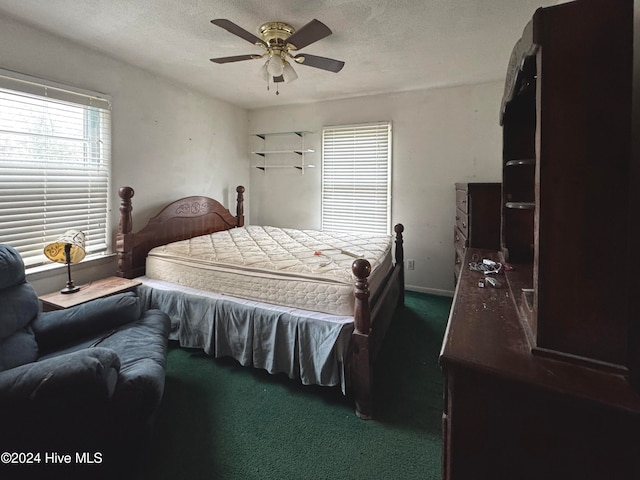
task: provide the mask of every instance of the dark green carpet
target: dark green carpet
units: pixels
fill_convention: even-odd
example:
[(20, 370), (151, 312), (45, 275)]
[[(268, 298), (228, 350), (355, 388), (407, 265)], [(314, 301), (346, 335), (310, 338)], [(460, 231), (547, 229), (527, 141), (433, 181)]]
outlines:
[(405, 307), (398, 310), (376, 365), (375, 377), (377, 418), (372, 421), (364, 421), (355, 416), (351, 400), (344, 397), (338, 388), (304, 386), (281, 375), (272, 376), (261, 370), (241, 367), (232, 359), (214, 359), (196, 351), (172, 347), (169, 354), (165, 393), (150, 452), (144, 458), (137, 479), (227, 479), (231, 480), (274, 479), (440, 479), (442, 379), (437, 360), (451, 302), (450, 298), (407, 292)]

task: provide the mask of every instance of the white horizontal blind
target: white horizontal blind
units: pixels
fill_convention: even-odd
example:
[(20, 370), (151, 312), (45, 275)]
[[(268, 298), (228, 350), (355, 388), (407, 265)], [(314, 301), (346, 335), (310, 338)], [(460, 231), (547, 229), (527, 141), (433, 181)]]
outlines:
[(322, 229), (332, 231), (366, 232), (386, 234), (390, 233), (391, 124), (387, 122), (371, 124), (330, 127), (323, 128), (322, 149)]
[(103, 97), (56, 86), (40, 84), (36, 80), (22, 76), (8, 76), (0, 70), (0, 243), (9, 244), (18, 250), (28, 267), (50, 262), (43, 254), (43, 247), (71, 228), (85, 232), (87, 254), (105, 252), (108, 247), (108, 227), (107, 223), (111, 146), (110, 102)]

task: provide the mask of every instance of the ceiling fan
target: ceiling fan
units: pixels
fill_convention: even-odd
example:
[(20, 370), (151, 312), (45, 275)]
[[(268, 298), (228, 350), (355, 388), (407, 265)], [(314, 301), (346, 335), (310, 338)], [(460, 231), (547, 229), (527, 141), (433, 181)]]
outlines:
[(291, 26), (285, 23), (276, 21), (265, 23), (259, 27), (260, 37), (255, 35), (226, 19), (213, 19), (212, 23), (247, 41), (264, 49), (263, 54), (251, 54), (209, 59), (213, 62), (220, 64), (268, 57), (261, 69), (261, 74), (269, 90), (269, 80), (276, 84), (276, 94), (280, 94), (277, 87), (280, 82), (290, 83), (297, 78), (297, 74), (287, 59), (291, 58), (296, 63), (337, 73), (343, 68), (344, 62), (329, 58), (306, 54), (291, 54), (333, 33), (325, 24), (316, 19), (312, 20), (297, 31)]

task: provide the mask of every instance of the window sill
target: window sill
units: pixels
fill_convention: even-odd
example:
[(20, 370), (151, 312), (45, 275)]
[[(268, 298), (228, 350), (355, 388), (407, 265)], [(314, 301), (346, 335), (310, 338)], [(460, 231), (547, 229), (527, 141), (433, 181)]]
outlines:
[[(27, 280), (31, 282), (50, 278), (63, 273), (66, 274), (66, 264), (54, 263), (52, 263), (35, 267), (27, 268), (26, 273)], [(72, 272), (78, 272), (108, 264), (115, 261), (117, 255), (114, 253), (109, 254), (96, 254), (87, 256), (83, 261), (77, 264), (72, 264)]]

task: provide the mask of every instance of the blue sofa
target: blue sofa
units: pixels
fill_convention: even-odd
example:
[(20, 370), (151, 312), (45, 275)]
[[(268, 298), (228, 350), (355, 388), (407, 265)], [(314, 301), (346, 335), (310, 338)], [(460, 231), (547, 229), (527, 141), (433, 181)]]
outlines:
[(0, 244), (0, 452), (57, 452), (64, 454), (89, 453), (88, 459), (97, 460), (103, 467), (123, 465), (139, 454), (140, 446), (147, 440), (163, 395), (167, 346), (170, 324), (168, 316), (159, 310), (142, 311), (135, 293), (120, 294), (86, 303), (70, 309), (42, 313), (34, 288), (26, 281), (23, 260), (14, 248)]

